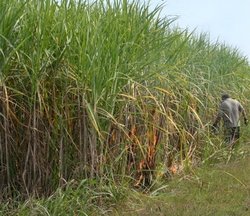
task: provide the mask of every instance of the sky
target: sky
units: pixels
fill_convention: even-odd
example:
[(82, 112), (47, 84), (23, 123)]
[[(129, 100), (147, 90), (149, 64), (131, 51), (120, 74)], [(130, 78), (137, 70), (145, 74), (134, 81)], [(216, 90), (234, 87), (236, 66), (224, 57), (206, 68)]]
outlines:
[(250, 63), (250, 0), (178, 0), (150, 0), (149, 2), (151, 9), (155, 8), (158, 4), (164, 4), (161, 14), (162, 17), (178, 17), (174, 24), (184, 29), (188, 28), (190, 32), (195, 29), (197, 33), (203, 32), (208, 34), (212, 42), (216, 42), (217, 40), (222, 43), (224, 43), (229, 46), (238, 49), (241, 55), (246, 56)]

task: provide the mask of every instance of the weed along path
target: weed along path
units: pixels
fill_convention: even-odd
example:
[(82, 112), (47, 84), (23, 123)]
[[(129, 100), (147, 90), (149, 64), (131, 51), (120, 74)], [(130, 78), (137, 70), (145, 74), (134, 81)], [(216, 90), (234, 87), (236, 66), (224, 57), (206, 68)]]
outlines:
[(168, 215), (183, 216), (209, 215), (213, 216), (216, 215), (220, 216), (229, 215), (250, 215), (250, 143), (238, 149), (233, 153), (229, 162), (223, 162), (211, 165), (204, 165), (195, 170), (194, 174), (174, 177), (166, 186), (159, 190), (153, 192), (149, 195), (142, 194), (137, 192), (132, 192), (132, 194), (128, 196), (127, 200), (113, 210), (111, 215)]

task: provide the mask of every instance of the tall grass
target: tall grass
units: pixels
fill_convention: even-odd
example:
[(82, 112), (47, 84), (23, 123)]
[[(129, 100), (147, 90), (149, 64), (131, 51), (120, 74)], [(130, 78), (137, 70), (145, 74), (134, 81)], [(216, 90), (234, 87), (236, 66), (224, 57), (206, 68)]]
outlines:
[(214, 113), (214, 107), (218, 100), (220, 91), (228, 91), (234, 95), (240, 94), (244, 103), (248, 102), (245, 96), (250, 92), (247, 83), (249, 79), (249, 66), (246, 60), (238, 54), (237, 50), (218, 44), (211, 44), (206, 35), (197, 36), (189, 32), (170, 28), (171, 20), (158, 18), (160, 7), (150, 12), (148, 4), (141, 4), (137, 1), (98, 1), (91, 3), (85, 1), (63, 0), (60, 4), (53, 0), (37, 1), (22, 1), (6, 0), (0, 2), (0, 20), (1, 100), (0, 156), (1, 178), (0, 190), (3, 197), (22, 195), (21, 197), (49, 195), (59, 187), (64, 187), (70, 180), (93, 179), (102, 183), (109, 181), (127, 181), (132, 178), (136, 186), (147, 186), (153, 183), (156, 171), (162, 163), (166, 169), (170, 169), (174, 163), (200, 161), (202, 148), (212, 142), (206, 127)]

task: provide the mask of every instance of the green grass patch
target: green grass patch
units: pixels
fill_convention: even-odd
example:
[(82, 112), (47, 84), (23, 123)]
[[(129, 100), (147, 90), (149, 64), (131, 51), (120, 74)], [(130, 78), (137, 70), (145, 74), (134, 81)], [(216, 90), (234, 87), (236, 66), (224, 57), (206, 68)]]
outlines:
[(85, 180), (79, 183), (75, 182), (71, 182), (66, 188), (59, 190), (50, 197), (42, 199), (30, 199), (25, 202), (14, 202), (1, 206), (1, 213), (5, 215), (68, 215), (132, 215), (193, 215), (249, 215), (250, 209), (250, 178), (249, 174), (250, 170), (250, 153), (248, 145), (242, 145), (232, 152), (227, 151), (227, 154), (231, 154), (230, 160), (220, 158), (220, 162), (204, 164), (188, 172), (182, 172), (166, 180), (162, 179), (157, 183), (148, 191), (142, 191), (123, 185), (106, 184), (106, 186)]
[[(162, 185), (160, 190), (157, 193), (153, 192), (149, 195), (133, 192), (132, 195), (127, 198), (125, 205), (117, 206), (111, 215), (130, 215), (133, 211), (133, 215), (215, 215), (249, 215), (250, 209), (250, 175), (249, 177), (250, 167), (249, 165), (250, 161), (249, 146), (248, 148), (248, 152), (244, 146), (233, 153), (230, 161), (225, 160), (213, 165), (204, 165), (194, 170), (193, 174), (183, 174), (180, 176), (176, 176), (167, 183)], [(244, 156), (240, 153), (244, 150), (245, 152)]]

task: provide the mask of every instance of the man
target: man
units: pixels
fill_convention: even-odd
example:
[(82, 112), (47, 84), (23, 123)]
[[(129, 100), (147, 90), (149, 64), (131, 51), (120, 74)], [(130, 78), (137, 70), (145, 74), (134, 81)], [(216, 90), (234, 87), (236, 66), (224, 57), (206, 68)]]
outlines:
[(231, 98), (228, 94), (223, 94), (221, 98), (222, 99), (217, 116), (214, 123), (212, 127), (212, 130), (214, 133), (221, 119), (223, 120), (224, 124), (225, 142), (229, 144), (229, 145), (233, 147), (234, 143), (239, 139), (240, 135), (240, 115), (242, 114), (244, 118), (244, 122), (246, 126), (248, 123), (246, 113), (243, 107), (240, 102), (236, 100)]

